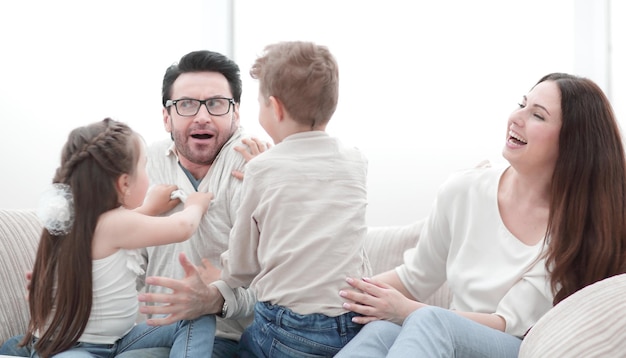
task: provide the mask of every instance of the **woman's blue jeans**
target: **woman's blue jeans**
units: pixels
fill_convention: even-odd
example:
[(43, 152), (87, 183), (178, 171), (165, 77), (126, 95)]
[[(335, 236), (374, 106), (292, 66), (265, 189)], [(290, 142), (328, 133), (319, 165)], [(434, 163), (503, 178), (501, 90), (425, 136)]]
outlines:
[[(215, 315), (206, 315), (197, 319), (180, 321), (166, 326), (149, 326), (143, 322), (135, 326), (130, 332), (113, 344), (95, 344), (78, 342), (73, 348), (55, 355), (54, 358), (94, 357), (109, 358), (125, 352), (139, 349), (157, 347), (171, 347), (169, 357), (211, 357), (216, 328)], [(40, 357), (34, 350), (29, 349), (31, 358)]]
[(362, 325), (351, 322), (356, 313), (348, 313), (335, 317), (331, 317), (321, 314), (300, 315), (284, 307), (270, 304), (266, 302), (258, 302), (255, 306), (255, 316), (254, 321), (244, 332), (240, 341), (240, 349), (239, 358), (252, 357), (292, 358), (301, 357), (332, 357), (358, 333)]
[(402, 326), (386, 321), (374, 321), (365, 325), (359, 334), (336, 355), (337, 358), (356, 357), (362, 358), (375, 357), (471, 357), (494, 358), (517, 357), (522, 340), (509, 334), (488, 327), (461, 316), (449, 310), (432, 306), (417, 309), (406, 318)]

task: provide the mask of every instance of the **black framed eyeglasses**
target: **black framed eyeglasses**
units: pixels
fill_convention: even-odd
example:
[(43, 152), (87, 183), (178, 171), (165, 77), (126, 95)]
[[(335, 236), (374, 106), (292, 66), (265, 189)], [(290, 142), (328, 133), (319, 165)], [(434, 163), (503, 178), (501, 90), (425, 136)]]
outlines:
[(205, 100), (191, 99), (183, 98), (185, 99), (169, 100), (166, 101), (166, 107), (174, 106), (176, 108), (176, 112), (181, 116), (187, 117), (194, 116), (199, 112), (201, 105), (205, 105), (210, 115), (217, 116), (225, 115), (230, 111), (231, 105), (235, 104), (234, 98), (215, 97), (217, 98), (210, 98)]

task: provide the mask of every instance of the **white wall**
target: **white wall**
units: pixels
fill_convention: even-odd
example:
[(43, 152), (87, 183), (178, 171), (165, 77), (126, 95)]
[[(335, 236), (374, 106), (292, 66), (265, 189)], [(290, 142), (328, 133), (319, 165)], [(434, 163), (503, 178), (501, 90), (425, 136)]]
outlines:
[[(257, 122), (256, 83), (247, 75), (250, 66), (265, 44), (281, 40), (310, 40), (327, 45), (336, 56), (340, 66), (341, 90), (339, 107), (328, 131), (361, 148), (369, 158), (369, 222), (373, 225), (406, 224), (427, 214), (439, 184), (454, 170), (471, 166), (484, 158), (499, 162), (507, 118), (520, 99), (541, 76), (553, 70), (585, 74), (573, 56), (577, 52), (576, 25), (585, 14), (575, 13), (575, 4), (583, 0), (528, 0), (522, 3), (494, 0), (408, 1), (336, 0), (176, 0), (86, 2), (78, 0), (29, 0), (5, 3), (0, 28), (4, 40), (0, 66), (4, 71), (0, 87), (0, 121), (5, 132), (0, 159), (2, 195), (0, 208), (33, 208), (40, 192), (49, 182), (58, 163), (61, 146), (71, 128), (110, 116), (128, 123), (150, 141), (166, 136), (161, 123), (160, 88), (164, 69), (185, 53), (202, 47), (231, 54), (241, 67), (244, 81), (242, 121), (249, 132), (265, 136)], [(229, 4), (234, 5), (233, 46), (230, 43)], [(612, 8), (624, 14), (624, 6), (613, 0)], [(625, 81), (613, 80), (613, 90)]]
[(242, 112), (246, 127), (261, 131), (255, 116), (257, 85), (246, 73), (265, 44), (285, 40), (310, 40), (328, 46), (336, 56), (340, 66), (340, 102), (336, 114), (329, 124), (329, 132), (361, 148), (369, 159), (369, 223), (375, 225), (405, 224), (427, 215), (439, 185), (452, 171), (472, 166), (485, 158), (499, 163), (506, 130), (506, 120), (521, 98), (541, 76), (553, 71), (574, 72), (575, 17), (573, 0), (529, 0), (522, 3), (496, 0), (464, 1), (342, 0), (293, 1), (287, 0), (235, 1), (235, 57), (245, 73)]
[(626, 2), (622, 0), (610, 0), (608, 5), (609, 17), (610, 55), (608, 60), (611, 72), (609, 85), (612, 103), (615, 111), (622, 124), (623, 131), (626, 131), (626, 65), (626, 27), (626, 21), (624, 21), (626, 14)]
[(0, 159), (2, 195), (0, 201), (1, 208), (35, 208), (40, 193), (51, 181), (60, 159), (60, 152), (70, 130), (75, 127), (110, 117), (126, 122), (150, 142), (168, 136), (162, 125), (161, 102), (161, 81), (166, 68), (189, 51), (206, 48), (226, 53), (231, 51), (229, 27), (225, 24), (228, 1), (210, 0), (131, 0), (84, 1), (78, 0), (22, 0), (3, 3), (0, 30), (2, 42), (0, 93), (0, 120), (4, 131)]

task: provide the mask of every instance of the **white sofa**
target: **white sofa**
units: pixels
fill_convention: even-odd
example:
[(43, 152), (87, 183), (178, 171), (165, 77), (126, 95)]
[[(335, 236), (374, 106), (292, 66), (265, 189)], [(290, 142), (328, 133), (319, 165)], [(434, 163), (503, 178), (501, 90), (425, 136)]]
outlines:
[[(522, 344), (520, 357), (626, 357), (626, 274), (607, 279), (590, 286), (573, 295), (555, 307), (544, 316), (530, 332)], [(14, 210), (0, 209), (0, 280), (2, 289), (0, 291), (0, 343), (12, 336), (24, 333), (28, 323), (28, 310), (25, 298), (26, 288), (25, 273), (32, 268), (41, 228), (33, 210)], [(422, 220), (406, 226), (374, 227), (369, 229), (366, 243), (366, 247), (374, 272), (378, 273), (393, 268), (402, 262), (403, 253), (414, 246), (419, 238)], [(448, 308), (450, 301), (450, 294), (445, 284), (433, 296), (428, 299), (427, 303)]]

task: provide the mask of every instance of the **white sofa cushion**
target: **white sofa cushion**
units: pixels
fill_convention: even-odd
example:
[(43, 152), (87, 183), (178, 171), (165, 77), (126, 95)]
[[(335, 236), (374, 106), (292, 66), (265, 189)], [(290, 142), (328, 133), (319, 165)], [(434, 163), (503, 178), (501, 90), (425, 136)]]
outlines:
[(525, 338), (520, 349), (519, 358), (572, 357), (626, 357), (626, 273), (608, 278), (586, 287), (573, 294), (558, 304), (545, 314), (530, 331)]

